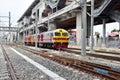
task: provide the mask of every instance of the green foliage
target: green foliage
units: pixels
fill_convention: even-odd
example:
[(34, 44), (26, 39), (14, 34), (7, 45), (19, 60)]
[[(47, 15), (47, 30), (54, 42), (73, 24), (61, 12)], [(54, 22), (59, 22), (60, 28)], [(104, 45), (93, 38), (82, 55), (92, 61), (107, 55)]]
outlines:
[(119, 32), (119, 30), (115, 29), (114, 28), (111, 32), (111, 33), (114, 32)]
[(97, 39), (100, 37), (100, 33), (99, 32), (95, 32), (95, 37), (96, 35)]

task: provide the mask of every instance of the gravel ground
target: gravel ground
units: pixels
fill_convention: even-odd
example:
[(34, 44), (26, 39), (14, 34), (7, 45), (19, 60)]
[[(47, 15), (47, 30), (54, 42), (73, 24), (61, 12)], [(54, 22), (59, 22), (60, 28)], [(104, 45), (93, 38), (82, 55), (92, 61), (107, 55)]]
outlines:
[[(105, 79), (102, 79), (96, 76), (93, 76), (94, 75), (88, 74), (88, 73), (85, 73), (81, 71), (78, 71), (73, 69), (59, 64), (57, 63), (48, 59), (44, 58), (40, 56), (38, 56), (27, 51), (25, 51), (19, 48), (16, 48), (14, 47), (16, 50), (29, 57), (29, 58), (33, 59), (35, 61), (44, 66), (50, 70), (54, 72), (60, 76), (66, 79), (66, 80), (105, 80)], [(22, 77), (20, 77), (20, 80), (23, 80), (23, 79), (21, 79), (24, 75), (27, 75), (29, 77), (29, 75), (33, 75), (33, 73), (32, 74), (30, 70), (27, 70), (29, 68), (33, 70), (32, 68), (32, 65), (31, 65), (28, 63), (24, 61), (24, 59), (20, 58), (21, 60), (18, 60), (18, 62), (17, 62), (17, 60), (12, 60), (14, 64), (15, 63), (16, 66), (17, 66), (17, 68), (20, 68), (21, 69), (20, 72), (18, 71), (18, 73), (21, 73), (21, 70), (24, 75), (21, 74), (18, 75)], [(12, 57), (16, 57), (16, 59), (19, 59), (18, 55), (15, 54), (13, 54), (13, 56)], [(35, 79), (32, 77), (32, 79), (31, 78), (30, 79), (28, 78), (27, 80), (29, 79), (29, 80), (37, 80), (37, 78), (39, 78), (39, 77), (36, 77), (36, 79)], [(34, 76), (35, 77), (35, 76), (39, 76), (40, 74), (38, 74)], [(24, 61), (24, 62), (21, 63), (21, 62), (19, 62), (19, 61)], [(24, 65), (24, 66), (22, 66), (23, 68), (20, 67), (21, 65)], [(43, 79), (43, 80), (49, 80), (49, 79)], [(20, 65), (16, 63), (20, 63)], [(14, 55), (16, 55), (16, 56), (14, 56)], [(27, 68), (27, 66), (29, 67)], [(27, 75), (29, 73), (29, 75)], [(25, 78), (24, 80), (26, 80)], [(35, 71), (37, 71), (35, 70)], [(13, 53), (13, 52), (12, 52)], [(17, 57), (18, 57), (18, 58)], [(28, 66), (29, 65), (29, 66)], [(24, 68), (25, 67), (25, 68)], [(25, 70), (26, 70), (26, 71)], [(26, 74), (27, 73), (27, 74)], [(42, 73), (43, 74), (43, 73)], [(40, 79), (41, 80), (41, 79)]]
[(1, 47), (0, 48), (0, 80), (9, 80), (9, 76), (6, 65), (5, 62), (6, 64), (3, 54)]
[(10, 60), (13, 66), (14, 66), (14, 71), (15, 69), (18, 80), (53, 80), (51, 78), (42, 72), (37, 68), (31, 64), (29, 63), (21, 57), (12, 51), (8, 48), (6, 48), (8, 54), (10, 58)]

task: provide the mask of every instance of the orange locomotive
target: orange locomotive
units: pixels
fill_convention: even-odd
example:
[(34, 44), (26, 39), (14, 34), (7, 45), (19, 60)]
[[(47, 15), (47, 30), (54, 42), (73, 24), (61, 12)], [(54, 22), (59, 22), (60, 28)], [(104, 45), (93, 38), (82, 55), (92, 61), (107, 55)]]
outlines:
[[(62, 48), (68, 48), (69, 38), (68, 32), (66, 30), (62, 29), (57, 29), (55, 30), (50, 31), (39, 33), (41, 34), (37, 34), (37, 45), (43, 47), (47, 47), (59, 49)], [(24, 40), (25, 44), (30, 45), (35, 45), (35, 35), (28, 35), (30, 36), (25, 36), (25, 42)]]

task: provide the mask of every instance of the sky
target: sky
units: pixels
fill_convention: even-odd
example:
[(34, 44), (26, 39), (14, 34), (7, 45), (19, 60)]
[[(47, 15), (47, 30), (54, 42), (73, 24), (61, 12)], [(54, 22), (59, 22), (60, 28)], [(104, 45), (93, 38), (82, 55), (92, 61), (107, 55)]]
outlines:
[[(9, 16), (9, 11), (11, 14), (11, 20), (12, 26), (15, 26), (17, 23), (17, 21), (23, 14), (28, 8), (34, 0), (0, 0), (0, 16)], [(0, 17), (0, 20), (3, 22), (1, 23), (0, 24), (5, 25), (8, 23), (5, 21), (9, 21), (9, 19), (8, 18), (4, 18)]]
[[(16, 24), (17, 26), (17, 21), (23, 14), (28, 8), (34, 0), (0, 0), (0, 16), (10, 16), (9, 15), (9, 10), (11, 13), (11, 21), (13, 28)], [(119, 29), (119, 23), (116, 22), (116, 23), (107, 24), (106, 27), (106, 34), (111, 32), (111, 30), (115, 29)], [(102, 29), (102, 25), (97, 25), (99, 26), (95, 26), (94, 29), (94, 33), (97, 32), (99, 32), (101, 35), (101, 37), (103, 32), (101, 31), (103, 31)], [(0, 20), (3, 21), (7, 21), (7, 22), (0, 22), (0, 25), (8, 25), (8, 21), (8, 19), (4, 18), (2, 18), (0, 17)]]
[[(110, 32), (114, 29), (120, 30), (120, 27), (118, 26), (120, 26), (118, 22), (113, 22), (115, 23), (110, 23), (106, 24), (106, 36), (110, 33), (112, 33)], [(94, 26), (94, 33), (97, 32), (99, 32), (101, 37), (102, 35), (103, 37), (103, 25), (96, 25), (98, 26)]]

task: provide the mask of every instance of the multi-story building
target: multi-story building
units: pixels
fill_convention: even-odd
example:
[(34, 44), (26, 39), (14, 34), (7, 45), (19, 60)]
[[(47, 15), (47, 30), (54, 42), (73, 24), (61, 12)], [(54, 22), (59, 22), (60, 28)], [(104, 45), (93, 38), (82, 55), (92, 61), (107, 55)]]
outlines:
[[(67, 30), (74, 29), (76, 29), (76, 44), (80, 45), (81, 43), (82, 37), (81, 39), (81, 34), (83, 31), (83, 26), (84, 28), (82, 21), (83, 23), (83, 15), (89, 14), (87, 16), (86, 26), (87, 25), (86, 29), (84, 30), (85, 32), (86, 38), (89, 38), (90, 36), (90, 24), (90, 5), (89, 7), (90, 2), (89, 1), (91, 0), (86, 0), (88, 1), (87, 13), (84, 14), (83, 11), (83, 7), (84, 3), (82, 2), (85, 0), (35, 0), (25, 12), (20, 18), (18, 21), (19, 29), (20, 27), (19, 34), (19, 40), (22, 42), (24, 38), (25, 35), (35, 34), (36, 33), (40, 33), (44, 31), (51, 30), (58, 28), (63, 28)], [(118, 17), (115, 16), (119, 14), (118, 13), (120, 9), (117, 7), (120, 5), (118, 0), (95, 0), (95, 8), (94, 12), (95, 22), (94, 24), (98, 24), (102, 23), (102, 19), (103, 21), (103, 26), (105, 27), (105, 23), (104, 19), (106, 19), (106, 22), (114, 21), (119, 21)], [(104, 30), (105, 33), (105, 28)], [(117, 8), (117, 12), (116, 10)], [(116, 3), (117, 2), (119, 3)]]

